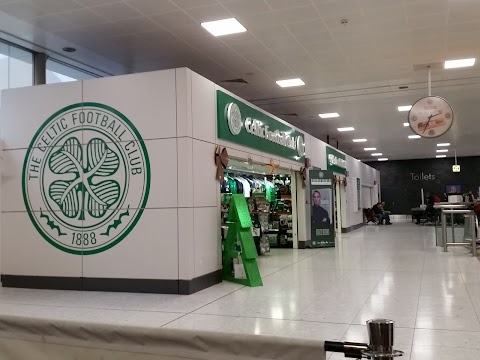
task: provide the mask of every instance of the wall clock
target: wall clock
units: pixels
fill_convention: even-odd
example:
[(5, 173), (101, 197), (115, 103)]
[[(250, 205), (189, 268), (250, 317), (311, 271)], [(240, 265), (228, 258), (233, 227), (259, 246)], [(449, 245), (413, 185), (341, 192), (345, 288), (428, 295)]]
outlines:
[(425, 138), (436, 138), (446, 133), (452, 126), (454, 118), (453, 110), (450, 104), (443, 98), (436, 96), (428, 96), (419, 100), (414, 104), (409, 112), (408, 117), (409, 124), (412, 130), (417, 134)]

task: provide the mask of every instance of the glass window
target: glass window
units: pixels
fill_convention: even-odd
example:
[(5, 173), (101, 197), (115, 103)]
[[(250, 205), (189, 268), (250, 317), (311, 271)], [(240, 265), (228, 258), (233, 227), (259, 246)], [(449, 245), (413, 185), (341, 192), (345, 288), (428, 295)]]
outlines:
[(0, 90), (19, 87), (29, 86), (33, 86), (33, 56), (31, 52), (10, 45), (2, 42), (0, 42)]
[(46, 65), (46, 83), (48, 84), (74, 81), (91, 79), (97, 77), (92, 74), (78, 69), (56, 61), (48, 58)]

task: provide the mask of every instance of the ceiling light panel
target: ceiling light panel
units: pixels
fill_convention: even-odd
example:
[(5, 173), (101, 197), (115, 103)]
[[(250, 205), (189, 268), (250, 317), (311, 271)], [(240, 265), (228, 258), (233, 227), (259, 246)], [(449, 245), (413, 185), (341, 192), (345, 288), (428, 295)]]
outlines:
[(381, 156), (384, 154), (382, 153), (373, 153), (370, 155), (375, 156)]
[(469, 58), (467, 59), (449, 60), (445, 61), (444, 66), (445, 69), (449, 69), (466, 67), (470, 67), (474, 65), (476, 60), (475, 58)]
[(248, 30), (239, 22), (234, 18), (224, 19), (215, 21), (205, 22), (201, 23), (201, 26), (211, 33), (212, 35), (217, 36), (221, 36), (238, 33), (245, 32)]
[(378, 158), (378, 161), (388, 161), (388, 158)]
[(291, 79), (279, 80), (275, 82), (281, 87), (292, 87), (301, 86), (305, 85), (304, 81), (299, 78), (293, 78), (295, 79)]
[(364, 148), (365, 151), (374, 151), (378, 149), (373, 147), (371, 148)]
[(331, 118), (335, 118), (341, 116), (337, 113), (326, 113), (322, 114), (319, 114), (319, 116), (323, 119)]
[(411, 139), (418, 139), (422, 137), (419, 135), (409, 135), (408, 138)]
[(410, 105), (406, 105), (404, 106), (398, 106), (398, 111), (402, 112), (409, 111), (411, 111), (409, 110), (413, 107)]
[(353, 142), (357, 143), (362, 142), (367, 142), (367, 139), (363, 138), (361, 139), (353, 139)]
[(337, 128), (338, 131), (341, 132), (353, 131), (356, 130), (352, 127), (344, 127), (342, 128)]
[(437, 147), (446, 147), (450, 146), (450, 143), (441, 143), (437, 144)]
[(435, 151), (438, 153), (445, 153), (449, 151), (448, 149), (439, 149)]
[(436, 158), (446, 158), (446, 155), (436, 155)]
[(407, 122), (405, 123), (403, 123), (404, 128), (405, 127), (408, 127), (409, 125), (409, 123)]

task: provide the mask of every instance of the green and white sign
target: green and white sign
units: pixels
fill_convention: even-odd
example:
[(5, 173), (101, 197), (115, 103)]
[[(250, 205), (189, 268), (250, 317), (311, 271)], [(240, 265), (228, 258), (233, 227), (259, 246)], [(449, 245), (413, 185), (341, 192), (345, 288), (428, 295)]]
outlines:
[(106, 250), (118, 244), (135, 226), (142, 214), (148, 199), (150, 183), (150, 168), (148, 154), (142, 138), (130, 120), (118, 111), (104, 104), (92, 103), (80, 103), (65, 107), (48, 118), (38, 130), (32, 140), (24, 161), (22, 180), (22, 188), (25, 205), (31, 220), (42, 237), (52, 245), (65, 252), (81, 255), (95, 254)]
[(300, 162), (304, 162), (305, 150), (304, 134), (277, 120), (255, 109), (241, 101), (217, 89), (217, 116), (218, 136), (219, 138), (275, 155)]
[(328, 146), (326, 147), (327, 165), (327, 169), (339, 174), (343, 174), (343, 176), (346, 172), (346, 155)]
[(330, 170), (320, 170), (317, 169), (309, 171), (311, 202), (311, 239), (313, 248), (322, 247), (335, 247), (335, 242), (334, 222), (333, 213), (333, 172)]

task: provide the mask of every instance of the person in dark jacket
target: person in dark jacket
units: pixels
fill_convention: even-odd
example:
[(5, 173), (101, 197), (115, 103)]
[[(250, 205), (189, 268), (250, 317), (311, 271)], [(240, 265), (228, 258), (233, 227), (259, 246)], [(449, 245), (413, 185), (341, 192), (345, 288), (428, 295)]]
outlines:
[(319, 191), (314, 191), (313, 194), (313, 198), (312, 215), (311, 213), (313, 223), (316, 224), (330, 224), (330, 220), (328, 212), (323, 208), (320, 206), (321, 196)]
[(379, 202), (372, 207), (372, 209), (376, 215), (379, 223), (379, 225), (383, 225), (384, 220), (385, 221), (385, 225), (389, 225), (393, 224), (390, 221), (390, 217), (388, 213), (384, 211), (382, 203)]

